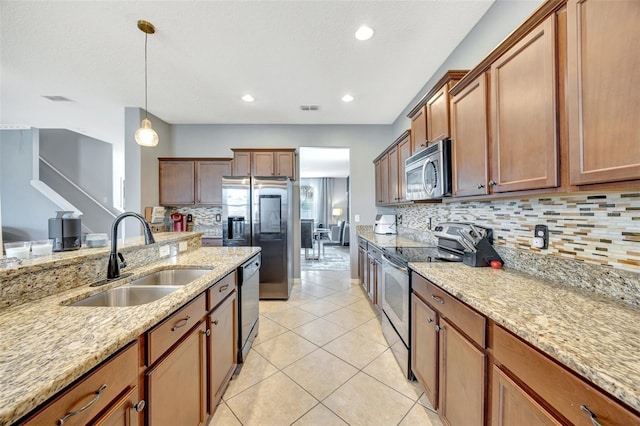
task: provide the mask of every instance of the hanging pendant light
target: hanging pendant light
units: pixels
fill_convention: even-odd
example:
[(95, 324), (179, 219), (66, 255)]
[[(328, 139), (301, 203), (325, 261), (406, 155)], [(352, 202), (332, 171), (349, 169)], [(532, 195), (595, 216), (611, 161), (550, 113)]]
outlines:
[(158, 135), (152, 128), (150, 120), (148, 119), (147, 104), (147, 38), (149, 34), (155, 34), (155, 27), (149, 21), (139, 20), (136, 25), (141, 31), (145, 33), (145, 109), (145, 118), (142, 120), (140, 128), (136, 130), (134, 138), (139, 145), (144, 146), (153, 147), (157, 145), (159, 140)]

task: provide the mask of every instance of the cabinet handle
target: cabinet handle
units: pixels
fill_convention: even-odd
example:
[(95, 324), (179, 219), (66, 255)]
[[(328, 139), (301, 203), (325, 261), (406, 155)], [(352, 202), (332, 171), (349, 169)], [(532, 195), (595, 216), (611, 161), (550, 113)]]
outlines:
[(593, 426), (601, 426), (601, 424), (597, 421), (596, 417), (597, 417), (595, 413), (592, 412), (589, 408), (584, 405), (581, 405), (580, 407), (582, 411), (586, 413), (589, 417)]
[(145, 408), (146, 404), (145, 400), (142, 400), (135, 404), (134, 404), (132, 408), (137, 412), (139, 413), (140, 412)]
[(481, 189), (485, 187), (485, 185), (483, 184), (478, 184), (477, 187), (477, 189)]
[(432, 299), (440, 304), (444, 304), (444, 300), (441, 298), (433, 294), (431, 296)]
[(57, 424), (59, 426), (63, 425), (66, 420), (85, 411), (98, 401), (100, 397), (102, 392), (107, 388), (107, 384), (103, 384), (95, 393), (95, 397), (88, 403), (79, 409), (68, 413), (62, 418), (58, 419)]
[(220, 287), (219, 292), (222, 292), (228, 289), (229, 285), (230, 284), (224, 284), (224, 285)]
[(210, 329), (205, 329), (207, 330), (202, 332), (206, 337), (207, 335), (207, 337), (211, 335), (211, 331)]
[(428, 318), (427, 321), (427, 323), (431, 324), (432, 322), (433, 324), (433, 319), (432, 318)]
[(436, 325), (435, 328), (436, 332), (438, 332), (442, 330), (442, 329), (443, 328), (438, 325)]
[(172, 331), (176, 331), (178, 328), (182, 328), (183, 327), (187, 324), (190, 319), (190, 315), (185, 318), (180, 320), (172, 327)]
[(219, 321), (218, 319), (214, 320), (213, 323), (214, 325), (218, 325)]
[(490, 185), (488, 186), (496, 186), (497, 184), (498, 183), (493, 180), (490, 180), (488, 184)]

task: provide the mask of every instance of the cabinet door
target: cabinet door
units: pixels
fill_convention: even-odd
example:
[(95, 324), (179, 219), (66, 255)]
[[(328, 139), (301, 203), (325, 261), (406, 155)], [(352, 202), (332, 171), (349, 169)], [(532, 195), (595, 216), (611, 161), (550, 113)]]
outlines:
[(491, 424), (494, 426), (558, 426), (561, 424), (546, 410), (539, 404), (524, 390), (503, 373), (498, 367), (493, 365), (492, 380)]
[(251, 153), (251, 176), (270, 176), (274, 175), (275, 170), (274, 163), (274, 155), (273, 151), (265, 152), (256, 151)]
[(427, 110), (426, 114), (427, 120), (427, 141), (433, 141), (450, 136), (449, 121), (449, 85), (445, 84), (440, 90), (430, 98), (426, 105)]
[(481, 195), (488, 194), (488, 139), (486, 75), (484, 73), (451, 100), (452, 153), (453, 171), (453, 196)]
[(380, 192), (382, 204), (388, 204), (390, 201), (389, 197), (390, 191), (389, 166), (389, 160), (387, 154), (380, 159)]
[(233, 176), (251, 176), (251, 152), (234, 152), (233, 169)]
[(159, 201), (160, 205), (176, 206), (191, 205), (195, 205), (195, 166), (193, 161), (178, 161), (160, 161), (159, 166)]
[(637, 79), (640, 61), (636, 46), (640, 37), (640, 3), (636, 0), (601, 1), (587, 0), (569, 0), (567, 8), (567, 47), (568, 75), (567, 84), (570, 157), (570, 183), (574, 185), (640, 179), (640, 134), (638, 130), (640, 119), (640, 91), (637, 87)]
[(555, 14), (542, 23), (498, 59), (491, 67), (491, 112), (493, 121), (491, 147), (492, 171), (490, 184), (493, 192), (503, 192), (555, 187), (558, 185), (558, 153), (556, 113), (556, 65)]
[(376, 205), (380, 205), (383, 204), (382, 185), (382, 177), (381, 164), (381, 160), (379, 160), (374, 163), (375, 179), (375, 195)]
[(449, 324), (446, 319), (440, 318), (439, 341), (440, 354), (439, 361), (439, 406), (440, 414), (449, 425), (484, 425), (486, 355)]
[(398, 181), (399, 179), (398, 188), (398, 197), (399, 201), (406, 201), (406, 186), (405, 161), (411, 154), (411, 148), (410, 137), (407, 137), (398, 143)]
[(438, 360), (438, 337), (436, 329), (437, 323), (437, 317), (435, 312), (417, 297), (412, 294), (411, 298), (412, 304), (411, 357), (411, 361), (412, 371), (424, 389), (427, 398), (434, 409), (438, 408), (437, 372)]
[(360, 283), (363, 287), (365, 291), (368, 291), (367, 285), (368, 279), (367, 251), (361, 247), (359, 247), (358, 252), (358, 259)]
[(276, 167), (275, 176), (288, 176), (291, 180), (295, 180), (295, 156), (293, 152), (276, 151), (274, 154)]
[(387, 155), (388, 166), (389, 168), (389, 190), (388, 201), (391, 203), (397, 203), (399, 200), (399, 170), (398, 155), (397, 146), (392, 148)]
[(411, 117), (411, 138), (412, 152), (416, 152), (421, 149), (427, 147), (427, 122), (426, 105), (417, 112), (415, 116)]
[(204, 205), (222, 205), (222, 177), (231, 175), (231, 164), (227, 161), (196, 161), (197, 173), (197, 204)]
[(209, 349), (210, 353), (209, 364), (209, 378), (210, 382), (209, 407), (209, 412), (213, 413), (217, 404), (221, 398), (227, 382), (233, 372), (235, 367), (237, 340), (236, 324), (235, 320), (236, 316), (236, 294), (234, 292), (217, 308), (208, 316), (210, 334), (209, 341)]
[(166, 425), (182, 425), (187, 426), (204, 424), (206, 416), (206, 346), (205, 337), (206, 327), (202, 321), (181, 343), (146, 373), (148, 400), (147, 412), (149, 425), (159, 426)]

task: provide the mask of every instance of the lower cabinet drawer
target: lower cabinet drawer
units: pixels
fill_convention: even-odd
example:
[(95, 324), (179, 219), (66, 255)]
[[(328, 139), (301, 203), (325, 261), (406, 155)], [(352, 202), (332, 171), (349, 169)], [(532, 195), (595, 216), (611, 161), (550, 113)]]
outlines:
[(148, 356), (147, 357), (148, 366), (152, 365), (161, 356), (183, 336), (187, 334), (191, 328), (195, 325), (203, 318), (206, 313), (206, 298), (204, 293), (166, 319), (147, 333)]
[(208, 311), (212, 310), (230, 294), (235, 290), (236, 286), (236, 272), (234, 271), (226, 276), (220, 280), (215, 284), (208, 290)]
[(609, 396), (595, 388), (586, 381), (513, 335), (498, 325), (492, 324), (492, 342), (494, 362), (510, 372), (529, 389), (536, 394), (561, 416), (565, 418), (570, 424), (589, 426), (594, 425), (587, 410), (596, 415), (595, 419), (602, 425), (640, 425), (640, 418)]
[(412, 275), (412, 283), (413, 291), (417, 294), (443, 316), (449, 320), (472, 340), (482, 348), (486, 348), (486, 318), (445, 291), (414, 272)]
[(139, 347), (137, 341), (105, 362), (96, 370), (48, 403), (43, 409), (27, 420), (22, 424), (31, 426), (54, 425), (82, 425), (89, 424), (94, 417), (103, 410), (111, 405), (114, 400), (126, 390), (136, 388), (138, 377), (138, 355)]

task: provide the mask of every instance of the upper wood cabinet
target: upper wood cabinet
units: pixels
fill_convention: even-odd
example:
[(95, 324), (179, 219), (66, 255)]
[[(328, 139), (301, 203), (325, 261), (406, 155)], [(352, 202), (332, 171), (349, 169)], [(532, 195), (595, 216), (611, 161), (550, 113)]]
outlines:
[(449, 90), (468, 72), (465, 70), (449, 70), (407, 115), (411, 120), (411, 153), (416, 152), (421, 149), (427, 147), (429, 142), (444, 138), (450, 136), (449, 109)]
[(489, 141), (487, 115), (487, 78), (485, 74), (481, 74), (480, 76), (451, 99), (452, 160), (453, 176), (453, 197), (488, 194), (488, 153)]
[(159, 158), (159, 204), (165, 206), (208, 205), (221, 205), (222, 200), (221, 177), (227, 175), (231, 175), (231, 158)]
[(637, 87), (637, 79), (640, 68), (640, 57), (636, 47), (640, 38), (640, 3), (636, 0), (602, 1), (586, 0), (569, 0), (567, 7), (567, 96), (570, 167), (570, 184), (575, 185), (640, 179), (640, 134), (637, 129), (640, 118), (640, 91)]
[(231, 149), (234, 153), (233, 172), (233, 176), (286, 176), (295, 181), (295, 149), (276, 149)]
[(491, 148), (492, 168), (490, 184), (493, 192), (503, 192), (556, 187), (559, 183), (558, 162), (558, 137), (556, 116), (556, 36), (556, 15), (552, 14), (496, 60), (491, 67), (491, 107), (492, 127)]
[(390, 145), (390, 147), (374, 160), (376, 191), (376, 205), (385, 205), (401, 203), (406, 201), (406, 180), (404, 168), (405, 161), (411, 154), (411, 133), (408, 129)]

